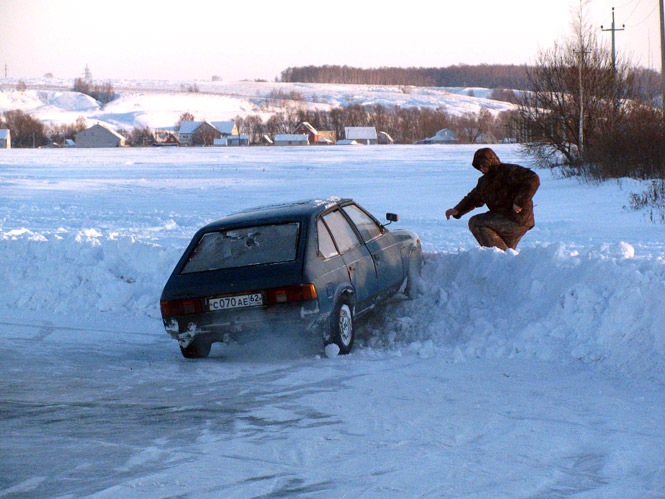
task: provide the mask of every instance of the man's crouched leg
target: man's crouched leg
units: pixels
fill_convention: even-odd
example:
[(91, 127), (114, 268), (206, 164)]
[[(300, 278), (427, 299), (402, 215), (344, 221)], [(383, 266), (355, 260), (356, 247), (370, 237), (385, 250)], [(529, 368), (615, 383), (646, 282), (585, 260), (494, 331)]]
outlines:
[(488, 212), (471, 217), (468, 224), (470, 230), (480, 245), (484, 247), (496, 247), (504, 251), (509, 248), (515, 249), (517, 245), (523, 236), (529, 229), (499, 214)]

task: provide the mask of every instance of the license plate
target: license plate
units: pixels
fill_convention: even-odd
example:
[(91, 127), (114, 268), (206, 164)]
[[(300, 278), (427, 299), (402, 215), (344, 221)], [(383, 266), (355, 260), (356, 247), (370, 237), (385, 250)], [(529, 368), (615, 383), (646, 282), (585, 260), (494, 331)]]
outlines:
[(253, 293), (249, 294), (231, 296), (212, 298), (208, 299), (208, 307), (210, 311), (217, 311), (230, 309), (254, 307), (263, 305), (263, 297), (261, 293)]

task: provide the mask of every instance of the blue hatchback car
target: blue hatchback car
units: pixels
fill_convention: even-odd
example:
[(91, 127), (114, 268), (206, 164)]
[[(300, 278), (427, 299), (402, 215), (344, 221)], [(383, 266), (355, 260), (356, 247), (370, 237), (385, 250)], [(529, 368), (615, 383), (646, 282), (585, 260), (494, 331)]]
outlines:
[[(261, 207), (234, 214), (205, 226), (196, 233), (165, 285), (160, 302), (163, 321), (167, 332), (178, 341), (184, 358), (208, 357), (213, 342), (222, 342), (249, 331), (268, 332), (286, 327), (320, 334), (324, 345), (335, 343), (342, 354), (350, 353), (354, 340), (354, 320), (380, 302), (400, 291), (413, 298), (423, 262), (420, 241), (416, 233), (406, 230), (390, 230), (351, 199), (332, 198)], [(389, 213), (385, 216), (389, 222), (398, 221), (397, 215)]]

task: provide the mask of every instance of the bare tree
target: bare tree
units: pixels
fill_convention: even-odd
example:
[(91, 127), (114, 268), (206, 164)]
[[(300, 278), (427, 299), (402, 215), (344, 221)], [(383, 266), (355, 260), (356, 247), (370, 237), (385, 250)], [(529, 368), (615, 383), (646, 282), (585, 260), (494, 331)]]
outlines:
[(52, 125), (47, 129), (47, 133), (51, 141), (62, 146), (66, 139), (74, 139), (75, 135), (87, 128), (87, 124), (85, 118), (80, 115), (74, 123), (64, 124), (58, 124)]
[(179, 116), (178, 120), (175, 124), (175, 126), (176, 130), (180, 129), (181, 126), (183, 122), (188, 122), (195, 121), (195, 118), (193, 114), (188, 111), (183, 113)]
[(623, 63), (619, 63), (615, 72), (610, 51), (600, 45), (593, 31), (585, 21), (585, 10), (581, 1), (579, 10), (572, 24), (573, 35), (561, 43), (555, 43), (553, 48), (539, 52), (536, 64), (527, 69), (529, 90), (518, 94), (518, 111), (516, 129), (521, 130), (525, 150), (544, 165), (561, 164), (561, 157), (566, 165), (578, 166), (588, 161), (588, 154), (597, 145), (604, 130), (614, 126), (620, 121), (622, 110), (621, 104), (632, 92)]
[(20, 148), (38, 147), (43, 145), (46, 141), (45, 125), (29, 114), (21, 110), (6, 111), (3, 115), (2, 128), (10, 128), (12, 140), (12, 146)]
[(127, 138), (130, 146), (135, 147), (139, 147), (150, 146), (154, 143), (155, 139), (153, 131), (149, 127), (145, 126), (139, 126), (132, 129)]

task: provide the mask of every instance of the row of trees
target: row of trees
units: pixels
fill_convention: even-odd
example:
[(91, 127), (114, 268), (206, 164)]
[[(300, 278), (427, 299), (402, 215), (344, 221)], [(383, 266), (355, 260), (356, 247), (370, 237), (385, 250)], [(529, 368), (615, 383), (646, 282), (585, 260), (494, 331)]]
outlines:
[[(454, 131), (460, 143), (474, 143), (480, 139), (501, 141), (514, 138), (516, 133), (513, 127), (514, 114), (506, 112), (495, 116), (487, 110), (458, 116), (452, 115), (444, 109), (387, 107), (380, 105), (368, 106), (352, 105), (327, 111), (313, 111), (292, 106), (274, 114), (266, 121), (259, 115), (237, 116), (235, 120), (241, 134), (249, 135), (251, 143), (261, 143), (263, 137), (292, 132), (304, 120), (319, 130), (331, 130), (340, 138), (344, 137), (344, 128), (348, 126), (372, 126), (389, 134), (396, 143), (409, 144), (430, 137), (443, 128)], [(77, 133), (87, 128), (85, 119), (81, 116), (73, 123), (46, 126), (29, 114), (20, 110), (6, 111), (0, 118), (0, 128), (9, 128), (12, 132), (12, 145), (19, 148), (40, 147), (51, 143), (62, 145), (66, 139), (73, 139)], [(150, 146), (155, 140), (155, 131), (143, 125), (127, 131), (119, 130), (130, 146)], [(192, 113), (182, 113), (176, 127), (183, 121), (196, 121)], [(207, 140), (202, 136), (200, 143), (208, 145), (212, 144), (212, 137)]]
[(413, 67), (409, 68), (387, 67), (365, 69), (356, 67), (333, 65), (294, 67), (288, 68), (281, 73), (280, 78), (282, 82), (324, 83), (431, 86), (446, 87), (463, 87), (476, 86), (488, 88), (501, 88), (526, 89), (528, 66), (483, 64), (481, 65), (457, 65), (440, 68), (429, 68)]
[(103, 104), (109, 103), (118, 97), (113, 86), (110, 82), (100, 83), (94, 83), (88, 79), (80, 78), (76, 78), (73, 85), (72, 90), (78, 92), (88, 95)]
[[(288, 68), (281, 73), (281, 81), (286, 82), (313, 83), (365, 84), (381, 85), (457, 87), (481, 87), (493, 89), (507, 88), (517, 90), (532, 90), (533, 76), (541, 67), (543, 61), (539, 59), (535, 65), (493, 65), (489, 64), (473, 65), (457, 65), (441, 68), (409, 68), (387, 67), (369, 69), (346, 66), (331, 65), (295, 67)], [(633, 82), (635, 95), (643, 100), (650, 100), (658, 95), (660, 86), (660, 75), (654, 70), (636, 67), (626, 67), (625, 70)], [(569, 88), (564, 84), (556, 91), (565, 91)]]
[(626, 177), (652, 180), (645, 192), (632, 195), (631, 204), (635, 209), (649, 209), (653, 220), (665, 221), (665, 104), (658, 96), (660, 90), (657, 78), (650, 72), (633, 67), (621, 57), (614, 57), (608, 48), (600, 45), (592, 29), (586, 24), (582, 7), (573, 23), (573, 36), (539, 55), (537, 64), (528, 70), (528, 92), (519, 93), (516, 123), (526, 139), (522, 147), (544, 165), (563, 164), (565, 173), (596, 181)]
[(84, 117), (79, 117), (74, 123), (66, 124), (62, 124), (46, 125), (28, 113), (21, 110), (11, 110), (5, 112), (0, 115), (0, 128), (11, 130), (12, 147), (21, 148), (31, 148), (40, 147), (52, 143), (60, 145), (64, 143), (65, 139), (73, 139), (77, 133), (87, 128)]
[(524, 134), (524, 148), (544, 165), (567, 165), (569, 173), (586, 176), (600, 180), (627, 176), (637, 178), (665, 178), (665, 135), (663, 110), (655, 98), (657, 86), (647, 92), (642, 74), (621, 58), (615, 58), (608, 48), (600, 45), (592, 29), (585, 23), (584, 12), (580, 11), (573, 24), (573, 36), (550, 49), (539, 53), (537, 64), (528, 70), (529, 91), (517, 95), (518, 109), (515, 126)]
[(371, 126), (390, 135), (396, 143), (409, 144), (432, 136), (438, 131), (444, 128), (454, 131), (460, 143), (474, 143), (481, 138), (499, 141), (515, 137), (511, 126), (511, 113), (502, 113), (496, 117), (485, 108), (478, 113), (468, 113), (461, 116), (452, 115), (444, 109), (388, 107), (381, 105), (364, 106), (358, 105), (351, 105), (326, 111), (315, 111), (293, 107), (274, 114), (266, 122), (258, 114), (235, 118), (241, 133), (249, 135), (252, 142), (259, 142), (264, 135), (273, 135), (281, 133), (291, 133), (301, 122), (308, 122), (317, 130), (334, 131), (337, 137), (344, 138), (344, 128), (348, 126)]

